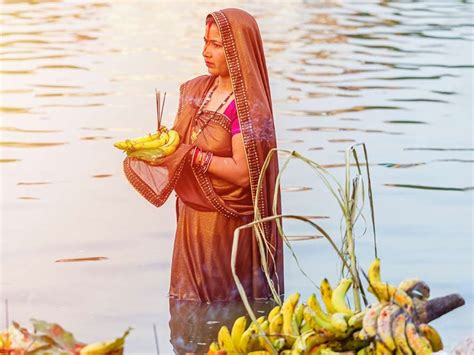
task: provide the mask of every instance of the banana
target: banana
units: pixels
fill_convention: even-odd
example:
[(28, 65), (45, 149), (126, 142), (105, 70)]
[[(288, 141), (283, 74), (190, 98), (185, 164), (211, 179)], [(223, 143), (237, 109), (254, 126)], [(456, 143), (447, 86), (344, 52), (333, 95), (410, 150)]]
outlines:
[(294, 314), (294, 311), (301, 295), (297, 292), (288, 297), (283, 304), (281, 308), (281, 312), (283, 315), (283, 322), (282, 331), (285, 336), (290, 336), (286, 339), (290, 346), (293, 344), (296, 338), (299, 334), (299, 331)]
[(347, 304), (345, 299), (347, 293), (349, 289), (352, 284), (352, 279), (343, 278), (339, 283), (337, 287), (333, 290), (331, 298), (331, 302), (334, 308), (338, 313), (342, 313), (346, 315), (351, 316), (353, 312)]
[(245, 331), (247, 324), (247, 320), (245, 316), (243, 316), (236, 319), (232, 328), (231, 332), (231, 336), (234, 346), (235, 349), (239, 350), (240, 344), (240, 340), (244, 331)]
[(258, 339), (260, 346), (270, 353), (274, 353), (275, 349), (273, 348), (273, 344), (267, 335), (268, 335), (269, 331), (269, 322), (270, 321), (266, 320), (261, 324), (261, 331), (263, 332), (258, 334)]
[(305, 308), (304, 304), (300, 304), (295, 308), (294, 313), (298, 329), (300, 328), (303, 320), (304, 306)]
[(335, 313), (331, 315), (331, 324), (336, 328), (339, 333), (345, 333), (348, 329), (348, 325), (344, 314), (342, 313)]
[(375, 337), (377, 330), (376, 323), (377, 325), (377, 319), (379, 315), (382, 310), (386, 305), (386, 303), (378, 303), (368, 310), (363, 319), (363, 327), (364, 333), (361, 333), (364, 335), (370, 338), (371, 338)]
[(255, 339), (256, 339), (257, 335), (257, 330), (254, 324), (252, 323), (244, 332), (241, 337), (238, 348), (241, 352), (246, 353), (250, 352)]
[(432, 353), (432, 348), (429, 341), (423, 336), (418, 334), (415, 324), (411, 321), (406, 322), (406, 336), (410, 347), (415, 354), (419, 354), (428, 355)]
[(281, 337), (272, 341), (272, 344), (275, 349), (277, 352), (281, 351), (284, 347), (286, 343), (285, 338)]
[(390, 355), (393, 353), (380, 341), (376, 340), (375, 343), (375, 354), (378, 355)]
[(391, 325), (392, 329), (392, 334), (394, 338), (396, 347), (397, 349), (397, 353), (405, 355), (412, 355), (412, 352), (409, 346), (406, 338), (405, 329), (407, 319), (406, 314), (402, 312), (396, 316)]
[(316, 313), (309, 307), (305, 307), (304, 314), (304, 319), (307, 324), (309, 324), (312, 329), (318, 332), (324, 332), (328, 338), (342, 335), (336, 327), (330, 322), (328, 322), (318, 317)]
[(132, 328), (128, 328), (125, 332), (123, 336), (112, 341), (98, 342), (87, 345), (80, 350), (80, 355), (97, 355), (106, 354), (111, 352), (123, 350), (125, 339), (128, 335)]
[(323, 279), (320, 286), (320, 290), (323, 301), (329, 314), (335, 313), (337, 312), (333, 305), (331, 300), (333, 291), (331, 286), (328, 280), (326, 278), (324, 279)]
[(159, 138), (161, 132), (157, 132), (153, 134), (148, 134), (142, 137), (140, 137), (133, 139), (127, 139), (123, 141), (116, 142), (114, 145), (116, 148), (124, 150), (128, 148), (130, 144), (134, 144), (146, 142), (154, 140)]
[(216, 352), (220, 350), (219, 347), (218, 343), (216, 342), (212, 342), (209, 347), (208, 353), (211, 352)]
[(438, 332), (434, 328), (427, 324), (421, 324), (420, 323), (419, 328), (422, 333), (428, 340), (431, 345), (433, 352), (437, 352), (442, 350), (444, 346), (441, 337)]
[(274, 317), (280, 313), (281, 307), (278, 305), (274, 307), (269, 313), (268, 317), (268, 321), (271, 322)]
[(326, 321), (326, 322), (330, 322), (331, 321), (331, 317), (323, 311), (323, 310), (315, 294), (314, 293), (309, 296), (309, 297), (307, 301), (308, 306), (315, 312), (318, 317)]
[(310, 324), (305, 321), (304, 321), (301, 328), (300, 329), (300, 334), (303, 334), (309, 331), (313, 330), (313, 328), (311, 328)]
[(421, 295), (421, 298), (427, 300), (430, 296), (430, 287), (423, 281), (417, 278), (411, 278), (403, 280), (399, 285), (398, 288), (401, 289), (411, 296), (413, 297), (414, 296)]
[(391, 301), (398, 305), (401, 308), (405, 310), (408, 314), (412, 315), (415, 311), (413, 300), (406, 292), (401, 289), (395, 289), (392, 295)]
[(277, 335), (281, 334), (282, 330), (283, 322), (283, 315), (284, 314), (280, 313), (275, 316), (274, 316), (270, 322), (269, 327), (269, 334), (276, 337)]
[(257, 351), (253, 351), (246, 354), (248, 355), (270, 355), (271, 353), (267, 351), (259, 350)]
[(165, 155), (163, 151), (159, 148), (155, 148), (157, 149), (143, 149), (135, 151), (130, 152), (132, 153), (127, 153), (127, 156), (141, 159), (151, 163), (158, 163), (158, 159), (163, 158)]
[(393, 320), (398, 314), (401, 310), (399, 306), (395, 304), (390, 304), (383, 308), (379, 315), (377, 319), (377, 337), (390, 351), (394, 351), (396, 347), (394, 338), (393, 338), (391, 326)]
[(167, 144), (168, 140), (168, 135), (166, 132), (162, 132), (158, 137), (158, 138), (152, 140), (140, 142), (137, 142), (131, 141), (131, 147), (133, 151), (137, 150), (146, 149), (158, 148)]
[(232, 338), (228, 328), (224, 324), (220, 329), (218, 333), (218, 342), (219, 348), (224, 350), (227, 352), (236, 352)]
[(357, 329), (360, 329), (362, 326), (363, 319), (367, 311), (368, 310), (364, 310), (353, 315), (349, 318), (348, 323), (349, 327)]
[(169, 139), (166, 144), (160, 147), (164, 152), (166, 156), (172, 154), (177, 148), (180, 142), (180, 137), (177, 131), (173, 130), (168, 131)]

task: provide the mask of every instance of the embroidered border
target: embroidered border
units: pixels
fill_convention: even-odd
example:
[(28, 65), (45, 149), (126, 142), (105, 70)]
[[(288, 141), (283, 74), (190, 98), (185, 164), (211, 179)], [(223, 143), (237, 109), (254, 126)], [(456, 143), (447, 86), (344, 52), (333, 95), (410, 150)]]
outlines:
[[(217, 11), (211, 13), (219, 29), (223, 42), (226, 58), (233, 87), (236, 105), (247, 158), (247, 162), (249, 169), (249, 173), (252, 197), (255, 202), (256, 190), (261, 169), (256, 147), (254, 130), (250, 116), (250, 111), (246, 94), (245, 84), (241, 72), (240, 64), (233, 36), (229, 22), (222, 11)], [(259, 197), (258, 206), (264, 215), (266, 214), (264, 196), (260, 192)], [(266, 222), (263, 226), (268, 238), (271, 236)]]
[[(231, 133), (230, 120), (227, 116), (222, 113), (217, 112), (216, 114), (217, 115), (212, 118), (211, 117), (211, 122), (215, 122), (215, 123), (220, 125), (223, 128), (229, 133)], [(203, 113), (215, 114), (214, 113), (214, 111), (204, 110), (203, 109)]]
[(159, 195), (154, 192), (133, 170), (130, 165), (131, 158), (126, 158), (123, 163), (123, 169), (126, 176), (128, 180), (135, 189), (146, 199), (151, 203), (157, 207), (159, 207), (165, 203), (173, 189), (177, 181), (180, 176), (185, 163), (187, 159), (182, 159), (182, 160), (175, 173), (173, 177)]
[(207, 199), (216, 210), (225, 216), (229, 218), (234, 217), (240, 217), (240, 215), (234, 210), (227, 207), (219, 201), (220, 199), (215, 192), (213, 188), (212, 183), (210, 179), (207, 174), (200, 171), (193, 166), (192, 165), (192, 170), (204, 194)]

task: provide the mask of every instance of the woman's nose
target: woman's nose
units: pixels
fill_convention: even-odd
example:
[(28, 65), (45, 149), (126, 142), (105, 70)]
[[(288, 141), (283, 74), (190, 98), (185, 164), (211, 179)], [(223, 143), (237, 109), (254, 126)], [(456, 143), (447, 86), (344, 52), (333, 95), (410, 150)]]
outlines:
[(209, 57), (210, 52), (209, 54), (207, 43), (206, 45), (205, 43), (204, 48), (202, 52), (202, 55), (205, 57)]

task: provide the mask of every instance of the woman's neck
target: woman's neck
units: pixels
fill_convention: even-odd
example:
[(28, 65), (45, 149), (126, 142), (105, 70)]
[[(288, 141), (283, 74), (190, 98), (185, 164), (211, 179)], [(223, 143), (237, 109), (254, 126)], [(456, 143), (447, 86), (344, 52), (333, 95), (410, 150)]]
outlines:
[(230, 76), (218, 76), (217, 81), (218, 79), (218, 85), (217, 90), (220, 92), (229, 92), (229, 93), (233, 90)]

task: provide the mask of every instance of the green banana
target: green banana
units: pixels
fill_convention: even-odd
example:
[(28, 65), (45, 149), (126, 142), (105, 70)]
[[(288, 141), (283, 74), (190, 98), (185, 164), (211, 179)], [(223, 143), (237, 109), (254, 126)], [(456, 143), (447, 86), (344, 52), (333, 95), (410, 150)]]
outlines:
[(342, 313), (346, 315), (350, 316), (354, 313), (347, 304), (345, 299), (347, 293), (349, 289), (352, 284), (352, 280), (345, 278), (340, 281), (337, 287), (333, 290), (331, 298), (331, 302), (333, 306), (337, 313)]
[(331, 315), (331, 324), (336, 328), (339, 333), (345, 333), (348, 329), (348, 325), (345, 317), (347, 317), (342, 313), (335, 313)]
[(294, 313), (296, 321), (297, 327), (300, 328), (303, 320), (303, 316), (304, 310), (305, 305), (302, 303), (295, 308)]
[(343, 335), (339, 331), (331, 322), (327, 322), (324, 320), (318, 317), (316, 313), (309, 307), (305, 307), (304, 314), (304, 319), (307, 324), (309, 324), (312, 329), (319, 332), (324, 331), (327, 336), (338, 336)]
[(307, 303), (310, 308), (315, 312), (317, 316), (327, 322), (331, 322), (331, 317), (327, 314), (325, 313), (320, 304), (315, 294), (313, 292), (308, 298)]
[(365, 310), (355, 314), (349, 318), (348, 323), (349, 327), (357, 329), (360, 329), (362, 326), (363, 319), (367, 311)]

